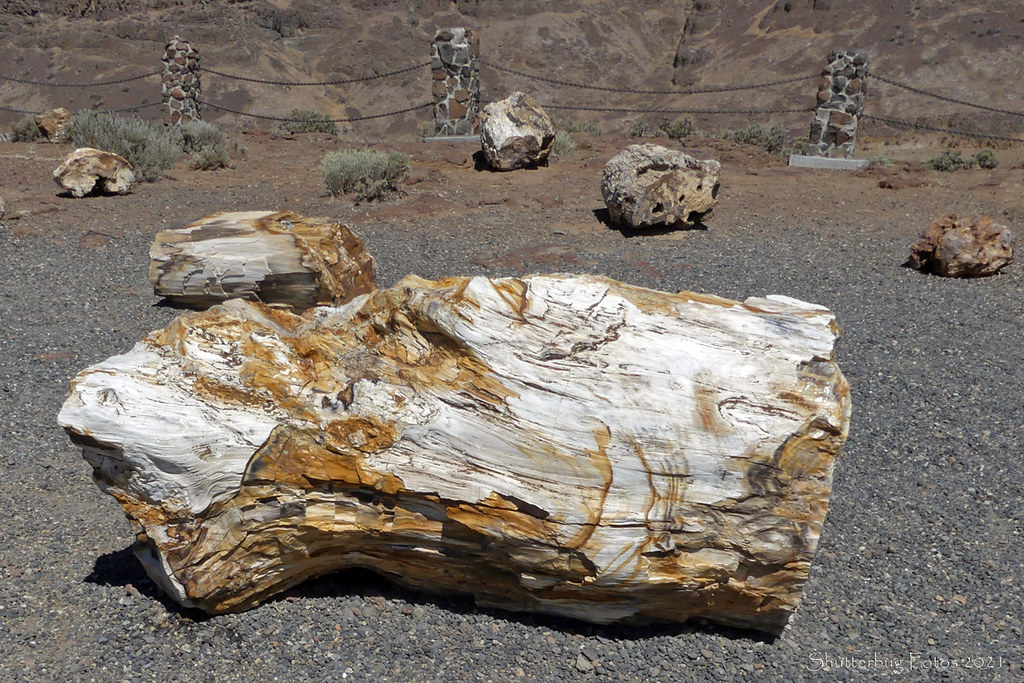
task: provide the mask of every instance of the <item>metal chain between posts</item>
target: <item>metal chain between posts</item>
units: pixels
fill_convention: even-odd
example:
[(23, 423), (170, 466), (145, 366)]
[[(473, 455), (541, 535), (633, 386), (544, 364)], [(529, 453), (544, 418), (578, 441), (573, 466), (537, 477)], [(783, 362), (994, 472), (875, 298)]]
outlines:
[(862, 114), (860, 118), (875, 121), (886, 124), (936, 132), (940, 132), (977, 138), (1014, 142), (1024, 142), (1024, 139), (1012, 137), (981, 133), (926, 125), (905, 120), (873, 115)]
[(320, 86), (339, 85), (363, 82), (386, 78), (410, 72), (427, 66), (431, 63), (427, 61), (406, 68), (365, 77), (329, 81), (303, 82), (276, 81), (259, 79), (229, 74), (205, 67), (200, 70), (223, 77), (235, 80), (267, 85), (290, 86)]
[(1004, 114), (1024, 117), (1024, 112), (1009, 110), (977, 104), (969, 101), (950, 97), (927, 91), (907, 85), (891, 79), (889, 79), (872, 72), (867, 75), (872, 78), (876, 79), (884, 83), (916, 93), (925, 96), (948, 102), (988, 111)]
[(754, 84), (682, 90), (651, 90), (604, 87), (550, 78), (524, 72), (497, 65), (482, 59), (477, 59), (481, 64), (490, 68), (507, 73), (535, 80), (557, 85), (608, 92), (636, 94), (667, 95), (684, 95), (729, 92), (765, 88), (803, 81), (820, 77), (820, 74), (816, 74)]
[[(159, 102), (143, 104), (130, 107), (104, 110), (89, 110), (97, 113), (119, 113), (133, 111), (137, 111), (162, 104)], [(2, 106), (0, 106), (0, 111), (5, 111), (15, 113), (31, 115), (42, 115), (44, 111), (24, 110)]]
[(27, 80), (12, 77), (0, 76), (0, 80), (29, 85), (48, 87), (86, 88), (120, 84), (138, 80), (161, 74), (163, 70), (159, 70), (136, 76), (113, 80), (91, 83), (55, 83)]
[(814, 111), (814, 107), (791, 109), (722, 109), (715, 110), (689, 109), (617, 108), (576, 106), (566, 105), (557, 105), (545, 104), (543, 108), (583, 111), (589, 111), (619, 113), (649, 113), (672, 114), (765, 114), (788, 113), (804, 113)]
[[(328, 119), (328, 121), (335, 123), (348, 123), (381, 118), (402, 114), (433, 106), (433, 102), (427, 102), (418, 105), (398, 110), (382, 113), (364, 116), (339, 119)], [(282, 122), (305, 122), (305, 120), (285, 117), (278, 117), (267, 115), (254, 114), (233, 109), (214, 104), (207, 101), (198, 101), (204, 106), (208, 106), (214, 109), (252, 118)]]

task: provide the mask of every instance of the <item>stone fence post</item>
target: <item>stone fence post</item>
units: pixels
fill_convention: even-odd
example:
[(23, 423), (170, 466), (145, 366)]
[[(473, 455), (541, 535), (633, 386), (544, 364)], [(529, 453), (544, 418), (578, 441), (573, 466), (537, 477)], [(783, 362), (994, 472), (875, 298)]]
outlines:
[(199, 53), (186, 41), (176, 35), (167, 43), (162, 60), (163, 64), (162, 84), (163, 110), (163, 125), (177, 125), (183, 122), (200, 119), (198, 100), (201, 92)]
[(868, 57), (866, 53), (850, 51), (834, 51), (828, 55), (828, 64), (822, 72), (817, 94), (817, 106), (810, 130), (808, 154), (829, 157), (841, 155), (847, 158), (852, 156), (855, 148), (858, 119), (862, 112), (866, 88), (867, 64)]
[(480, 84), (477, 57), (479, 50), (479, 38), (470, 29), (462, 28), (438, 29), (431, 43), (432, 88), (435, 135), (470, 135), (479, 133), (479, 116)]

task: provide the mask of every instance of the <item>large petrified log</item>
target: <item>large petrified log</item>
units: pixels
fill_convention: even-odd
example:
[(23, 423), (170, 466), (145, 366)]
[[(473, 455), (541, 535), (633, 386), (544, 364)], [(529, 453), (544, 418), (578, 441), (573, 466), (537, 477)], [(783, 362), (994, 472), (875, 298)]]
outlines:
[(205, 308), (230, 298), (243, 298), (290, 306), (300, 311), (319, 304), (341, 304), (375, 289), (374, 262), (358, 237), (341, 223), (305, 217), (289, 211), (218, 212), (181, 227), (158, 232), (151, 248), (149, 278), (156, 294), (183, 306)]
[(593, 277), (535, 276), (524, 279), (455, 278), (432, 282), (410, 276), (393, 288), (301, 316), (241, 300), (183, 316), (122, 354), (85, 370), (77, 378), (58, 419), (93, 466), (96, 484), (119, 500), (139, 531), (136, 552), (153, 578), (181, 603), (215, 613), (246, 609), (308, 577), (352, 566), (369, 567), (415, 588), (470, 593), (482, 604), (564, 615), (597, 622), (707, 619), (777, 632), (797, 606), (827, 510), (834, 460), (848, 432), (849, 388), (832, 356), (837, 327), (829, 310), (784, 297), (752, 298), (742, 303), (692, 293), (667, 294)]

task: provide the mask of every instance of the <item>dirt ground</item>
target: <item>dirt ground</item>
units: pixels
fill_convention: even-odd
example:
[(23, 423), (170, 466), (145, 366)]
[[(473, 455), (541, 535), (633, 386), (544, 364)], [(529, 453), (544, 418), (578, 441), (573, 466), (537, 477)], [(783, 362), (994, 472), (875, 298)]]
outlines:
[[(572, 264), (572, 239), (556, 239), (564, 236), (597, 238), (607, 250), (628, 249), (630, 235), (606, 224), (599, 183), (605, 162), (624, 146), (641, 140), (615, 135), (574, 134), (580, 147), (543, 168), (501, 174), (481, 167), (474, 142), (424, 142), (415, 138), (368, 145), (372, 147), (397, 149), (411, 156), (411, 172), (400, 194), (382, 201), (361, 203), (327, 196), (318, 169), (320, 158), (328, 151), (354, 146), (351, 141), (307, 133), (283, 140), (254, 129), (234, 136), (246, 150), (234, 169), (191, 171), (183, 159), (160, 181), (141, 185), (128, 197), (90, 197), (78, 200), (62, 196), (49, 176), (70, 148), (43, 143), (0, 143), (0, 193), (8, 208), (0, 229), (24, 236), (77, 236), (82, 248), (100, 249), (130, 230), (149, 234), (217, 210), (288, 209), (344, 220), (353, 226), (395, 224), (416, 232), (483, 222), (501, 226), (501, 253), (485, 252), (496, 264), (523, 270), (544, 270)], [(1024, 221), (1024, 147), (997, 148), (997, 169), (941, 172), (922, 169), (920, 162), (942, 151), (937, 140), (863, 141), (858, 158), (885, 157), (891, 164), (852, 172), (790, 168), (785, 159), (736, 142), (694, 136), (677, 143), (647, 140), (680, 148), (698, 158), (715, 158), (722, 162), (720, 203), (705, 222), (709, 230), (722, 231), (768, 218), (798, 223), (838, 220), (851, 224), (891, 222), (893, 229), (919, 231), (931, 220), (946, 213), (983, 212), (1013, 228)], [(563, 244), (554, 254), (530, 254), (539, 244), (522, 243), (512, 235), (527, 233)], [(687, 238), (688, 231), (655, 231), (656, 239), (669, 243)], [(480, 235), (465, 234), (466, 249), (472, 249)], [(965, 158), (979, 148), (961, 147)]]

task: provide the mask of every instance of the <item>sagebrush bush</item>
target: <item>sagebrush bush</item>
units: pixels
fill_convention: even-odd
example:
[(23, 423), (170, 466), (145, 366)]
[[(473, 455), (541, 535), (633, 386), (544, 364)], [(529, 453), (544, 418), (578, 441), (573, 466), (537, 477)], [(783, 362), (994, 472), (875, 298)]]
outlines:
[(970, 169), (974, 167), (977, 162), (973, 159), (964, 158), (959, 151), (945, 151), (945, 152), (924, 162), (924, 167), (934, 170), (948, 172)]
[(587, 121), (583, 122), (579, 122), (572, 118), (566, 119), (553, 118), (552, 122), (556, 130), (560, 130), (567, 133), (582, 132), (590, 133), (600, 135), (602, 132), (601, 128), (595, 123)]
[(13, 142), (30, 142), (44, 138), (44, 132), (37, 126), (34, 115), (28, 115), (11, 125), (10, 132), (10, 140)]
[(638, 137), (642, 138), (657, 137), (658, 131), (654, 130), (647, 122), (642, 119), (636, 119), (631, 128), (629, 133), (630, 137)]
[(349, 149), (330, 153), (324, 156), (321, 163), (321, 172), (328, 191), (332, 195), (354, 194), (358, 200), (370, 200), (379, 199), (398, 190), (399, 183), (407, 176), (409, 169), (409, 156), (395, 151), (385, 152), (366, 150)]
[(558, 130), (555, 135), (550, 154), (557, 156), (563, 155), (577, 148), (577, 143), (569, 132), (562, 130)]
[(137, 117), (121, 117), (111, 114), (84, 110), (75, 113), (69, 127), (68, 140), (76, 147), (91, 147), (117, 154), (125, 158), (132, 166), (138, 179), (145, 182), (157, 181), (183, 152), (176, 135), (167, 129), (155, 126)]
[(989, 170), (996, 168), (999, 165), (994, 151), (988, 148), (981, 150), (975, 155), (974, 160), (978, 167)]
[(692, 134), (694, 130), (693, 124), (691, 120), (687, 118), (682, 118), (671, 121), (665, 120), (659, 126), (659, 130), (667, 137), (674, 140), (678, 140)]
[(752, 124), (742, 129), (725, 134), (725, 138), (759, 147), (772, 154), (781, 154), (786, 152), (790, 146), (789, 138), (785, 127), (781, 124), (775, 124), (769, 130), (758, 124)]
[(193, 120), (179, 124), (171, 129), (172, 134), (176, 135), (182, 150), (186, 153), (194, 153), (206, 148), (212, 148), (218, 146), (225, 146), (227, 142), (227, 136), (220, 128), (213, 124), (199, 120)]
[(217, 144), (210, 146), (202, 147), (194, 152), (191, 157), (190, 164), (191, 168), (204, 171), (225, 168), (233, 168), (233, 164), (225, 144)]
[(291, 134), (313, 132), (318, 132), (336, 135), (338, 131), (337, 126), (328, 115), (315, 111), (294, 109), (286, 116), (290, 121), (283, 122), (283, 129)]

